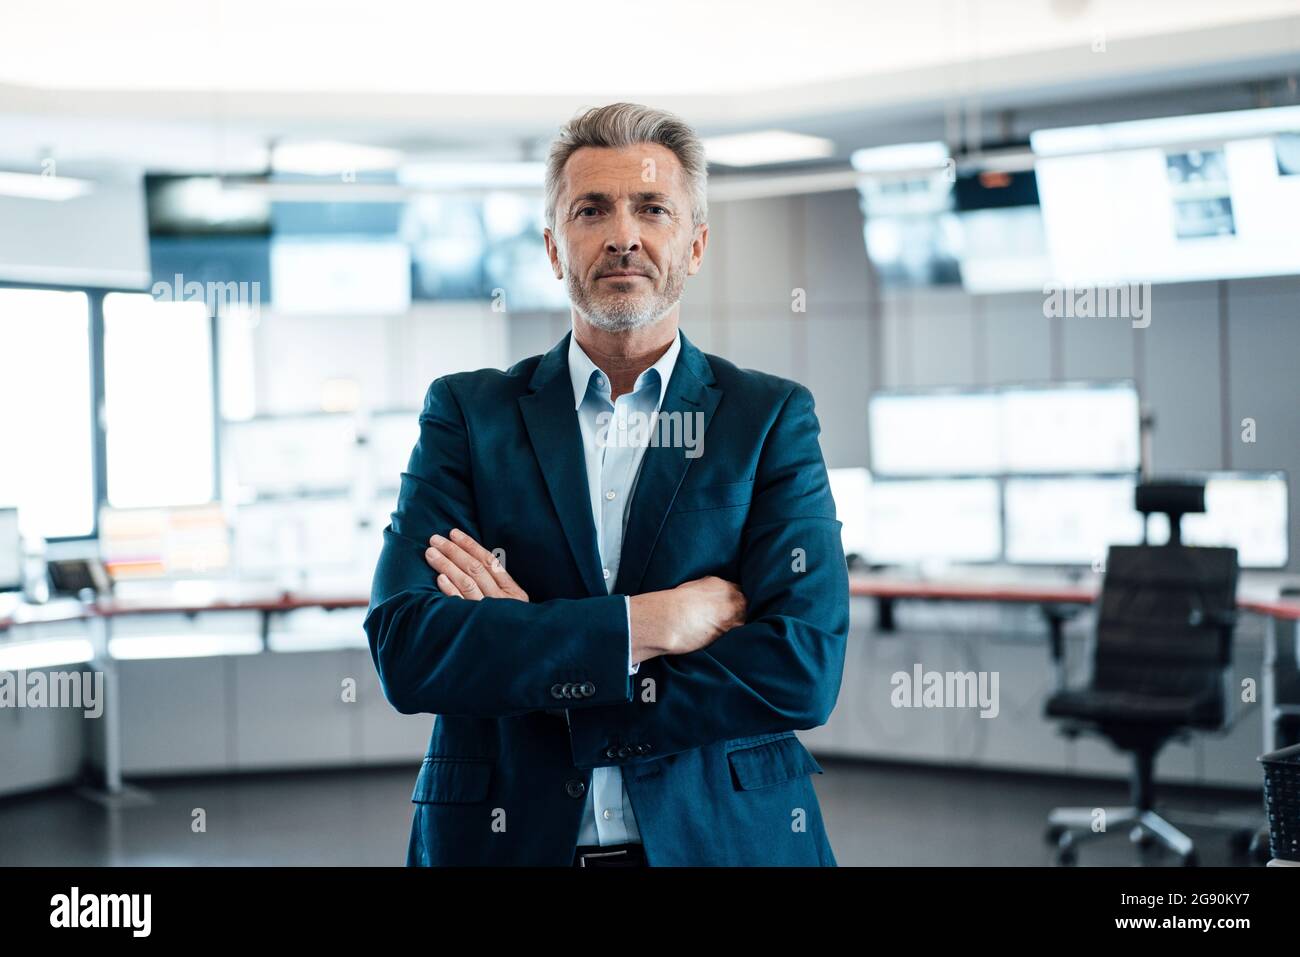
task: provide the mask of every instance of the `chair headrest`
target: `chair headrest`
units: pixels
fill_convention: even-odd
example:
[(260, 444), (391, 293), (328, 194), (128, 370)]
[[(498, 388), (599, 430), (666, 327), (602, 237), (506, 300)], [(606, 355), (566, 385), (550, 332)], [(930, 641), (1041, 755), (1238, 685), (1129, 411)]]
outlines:
[(1156, 480), (1143, 483), (1137, 486), (1135, 496), (1135, 508), (1143, 514), (1160, 513), (1179, 515), (1189, 513), (1200, 513), (1205, 511), (1205, 486), (1203, 481), (1189, 480)]

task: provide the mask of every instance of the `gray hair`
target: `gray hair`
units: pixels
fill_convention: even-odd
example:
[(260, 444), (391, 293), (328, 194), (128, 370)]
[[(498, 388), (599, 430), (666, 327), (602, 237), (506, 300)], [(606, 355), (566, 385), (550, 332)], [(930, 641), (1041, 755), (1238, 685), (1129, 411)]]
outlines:
[(553, 230), (562, 174), (568, 160), (573, 153), (583, 147), (621, 148), (646, 143), (659, 144), (672, 151), (680, 163), (692, 200), (693, 226), (707, 222), (707, 163), (702, 143), (693, 128), (675, 114), (634, 103), (620, 102), (590, 109), (574, 118), (562, 128), (550, 147), (545, 174), (545, 224)]

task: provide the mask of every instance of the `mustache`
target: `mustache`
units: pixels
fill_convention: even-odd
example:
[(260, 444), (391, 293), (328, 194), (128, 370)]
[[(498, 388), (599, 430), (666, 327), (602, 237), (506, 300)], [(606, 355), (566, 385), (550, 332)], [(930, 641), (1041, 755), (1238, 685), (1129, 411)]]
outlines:
[(611, 264), (601, 268), (597, 273), (595, 278), (600, 278), (615, 273), (637, 273), (652, 278), (655, 272), (648, 266), (632, 263), (628, 264)]

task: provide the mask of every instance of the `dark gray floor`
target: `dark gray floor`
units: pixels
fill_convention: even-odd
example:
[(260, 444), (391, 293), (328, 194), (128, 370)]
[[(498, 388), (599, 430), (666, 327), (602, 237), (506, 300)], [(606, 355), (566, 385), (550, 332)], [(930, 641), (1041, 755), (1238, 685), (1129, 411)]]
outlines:
[[(70, 790), (0, 800), (0, 865), (402, 865), (411, 815), (410, 795), (415, 769), (388, 769), (144, 782), (151, 803), (110, 812)], [(1058, 805), (1096, 806), (1125, 803), (1122, 784), (818, 758), (826, 772), (814, 778), (832, 844), (840, 865), (981, 865), (1038, 866), (1052, 863), (1051, 849), (1042, 841), (1046, 812)], [(1208, 792), (1163, 788), (1159, 793), (1171, 810), (1252, 812), (1262, 822), (1259, 799), (1245, 792)], [(1137, 853), (1121, 833), (1085, 845), (1079, 858), (1082, 865), (1137, 865)], [(1229, 852), (1226, 838), (1189, 826), (1205, 865), (1245, 863)], [(206, 832), (196, 834), (190, 825), (200, 807), (206, 814)], [(1161, 856), (1148, 859), (1151, 864), (1173, 864), (1174, 860)]]

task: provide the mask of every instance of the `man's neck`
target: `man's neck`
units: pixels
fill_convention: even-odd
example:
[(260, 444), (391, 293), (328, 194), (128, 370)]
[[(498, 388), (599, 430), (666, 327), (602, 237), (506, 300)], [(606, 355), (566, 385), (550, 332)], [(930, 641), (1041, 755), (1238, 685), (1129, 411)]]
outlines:
[(580, 316), (573, 316), (573, 334), (578, 344), (597, 367), (608, 376), (611, 387), (611, 400), (632, 391), (638, 377), (662, 357), (671, 346), (677, 334), (678, 319), (675, 310), (656, 322), (633, 330), (615, 333), (597, 328)]

